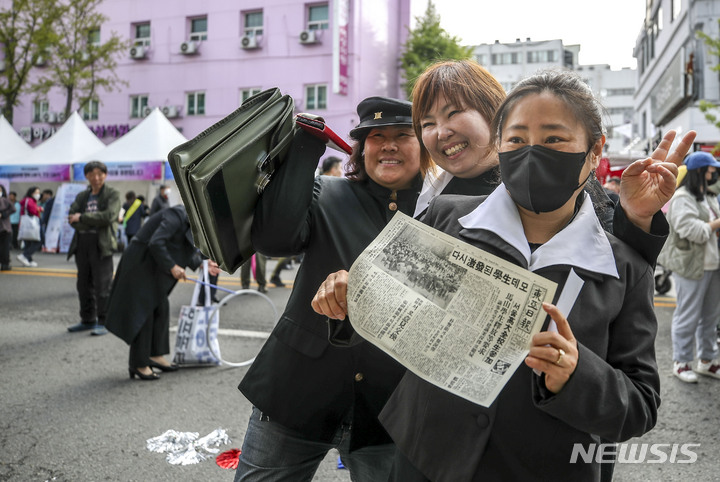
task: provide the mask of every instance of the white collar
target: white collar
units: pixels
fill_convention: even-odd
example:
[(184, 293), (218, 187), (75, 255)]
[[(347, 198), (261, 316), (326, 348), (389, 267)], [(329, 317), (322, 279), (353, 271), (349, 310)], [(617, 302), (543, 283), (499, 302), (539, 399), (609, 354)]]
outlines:
[(436, 172), (434, 173), (429, 170), (424, 179), (420, 194), (417, 200), (415, 211), (413, 215), (415, 218), (427, 209), (430, 203), (436, 196), (440, 194), (454, 176), (448, 172), (436, 166)]
[(530, 271), (554, 265), (569, 265), (586, 270), (619, 278), (613, 252), (609, 241), (595, 213), (590, 197), (583, 192), (585, 198), (578, 212), (570, 224), (533, 252), (531, 251), (524, 233), (517, 207), (502, 183), (488, 196), (486, 200), (470, 213), (458, 220), (465, 229), (481, 229), (493, 232), (519, 251), (525, 257)]

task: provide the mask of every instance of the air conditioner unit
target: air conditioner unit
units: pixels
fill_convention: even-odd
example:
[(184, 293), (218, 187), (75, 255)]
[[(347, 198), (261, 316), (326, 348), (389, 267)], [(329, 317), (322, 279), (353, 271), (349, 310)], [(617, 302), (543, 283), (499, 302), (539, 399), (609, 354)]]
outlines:
[(162, 108), (162, 110), (163, 114), (168, 118), (174, 118), (179, 117), (179, 110), (177, 106), (166, 106)]
[(242, 37), (241, 42), (241, 48), (244, 49), (255, 49), (259, 47), (256, 36), (250, 36), (246, 35)]
[(46, 57), (42, 56), (38, 56), (35, 62), (35, 66), (42, 67), (47, 65), (47, 61)]
[(49, 123), (56, 123), (57, 121), (57, 114), (53, 112), (47, 112), (43, 113), (42, 118), (43, 121)]
[(131, 47), (129, 51), (129, 54), (131, 58), (136, 59), (140, 59), (145, 58), (146, 54), (146, 50), (144, 46), (138, 45), (134, 45), (136, 46)]
[(187, 41), (182, 43), (180, 47), (180, 52), (181, 54), (190, 55), (195, 54), (197, 50), (197, 43), (194, 41)]
[(153, 108), (149, 106), (145, 106), (142, 112), (143, 117), (147, 117), (153, 110)]
[(64, 110), (60, 112), (56, 113), (56, 119), (58, 123), (63, 123), (66, 119)]
[(317, 35), (316, 37), (316, 32), (313, 30), (305, 30), (300, 33), (299, 39), (301, 44), (313, 44), (318, 42)]

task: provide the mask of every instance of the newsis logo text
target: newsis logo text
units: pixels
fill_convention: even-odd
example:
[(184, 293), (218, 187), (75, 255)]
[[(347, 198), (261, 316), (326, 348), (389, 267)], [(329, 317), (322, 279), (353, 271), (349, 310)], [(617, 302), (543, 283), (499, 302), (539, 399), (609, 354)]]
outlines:
[(571, 454), (570, 463), (640, 463), (657, 464), (666, 463), (689, 464), (697, 462), (697, 454), (693, 448), (701, 445), (688, 443), (683, 444), (643, 443), (626, 443), (616, 444), (612, 443), (602, 444), (590, 444), (586, 446), (582, 444), (575, 443)]

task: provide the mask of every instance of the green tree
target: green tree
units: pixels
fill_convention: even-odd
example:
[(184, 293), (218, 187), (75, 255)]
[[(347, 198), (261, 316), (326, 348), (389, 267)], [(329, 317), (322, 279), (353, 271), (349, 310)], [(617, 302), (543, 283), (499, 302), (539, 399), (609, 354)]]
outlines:
[(403, 46), (404, 51), (400, 58), (400, 63), (405, 81), (402, 85), (408, 99), (410, 99), (413, 86), (417, 78), (429, 65), (438, 60), (465, 59), (472, 57), (474, 48), (470, 46), (464, 47), (460, 45), (460, 38), (452, 36), (440, 26), (440, 17), (432, 0), (428, 0), (427, 8), (423, 16), (416, 18), (417, 25), (415, 29), (409, 31), (408, 39)]
[(96, 8), (103, 0), (67, 0), (64, 5), (62, 15), (54, 25), (54, 33), (57, 40), (52, 49), (52, 61), (47, 69), (32, 86), (32, 91), (45, 95), (53, 88), (63, 89), (65, 96), (64, 114), (66, 119), (73, 110), (80, 110), (92, 100), (98, 100), (98, 90), (110, 92), (128, 84), (114, 73), (117, 65), (116, 56), (125, 50), (129, 47), (129, 41), (124, 41), (114, 32), (100, 44), (100, 26), (109, 19), (103, 14), (96, 12)]
[(12, 0), (0, 6), (0, 51), (2, 55), (3, 69), (0, 73), (0, 99), (2, 99), (2, 113), (8, 121), (12, 124), (14, 108), (20, 104), (20, 95), (29, 90), (29, 74), (41, 58), (46, 58), (48, 48), (56, 42), (53, 24), (59, 17), (62, 9), (57, 6), (55, 0)]
[[(698, 106), (701, 111), (704, 115), (706, 120), (715, 126), (720, 130), (720, 121), (717, 116), (718, 106), (711, 102), (700, 98)], [(704, 42), (707, 47), (707, 53), (708, 57), (712, 57), (717, 59), (720, 54), (720, 39), (711, 37), (702, 31), (698, 30), (696, 33), (699, 38)], [(720, 151), (720, 143), (717, 143), (713, 152), (714, 156)], [(717, 64), (711, 68), (716, 72), (720, 72), (720, 64)], [(720, 20), (717, 21), (720, 25)]]

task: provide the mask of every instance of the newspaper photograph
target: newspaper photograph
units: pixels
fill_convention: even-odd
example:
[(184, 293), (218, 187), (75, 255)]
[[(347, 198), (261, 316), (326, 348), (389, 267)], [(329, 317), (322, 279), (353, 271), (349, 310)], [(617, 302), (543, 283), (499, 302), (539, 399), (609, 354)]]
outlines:
[(350, 268), (348, 283), (348, 317), (356, 332), (423, 379), (454, 394), (486, 407), (490, 406), (528, 353), (532, 336), (540, 330), (546, 315), (541, 305), (544, 301), (551, 302), (558, 286), (553, 282), (424, 224), (398, 212), (380, 234), (365, 250)]

